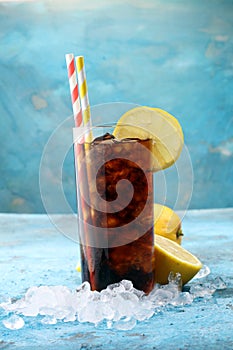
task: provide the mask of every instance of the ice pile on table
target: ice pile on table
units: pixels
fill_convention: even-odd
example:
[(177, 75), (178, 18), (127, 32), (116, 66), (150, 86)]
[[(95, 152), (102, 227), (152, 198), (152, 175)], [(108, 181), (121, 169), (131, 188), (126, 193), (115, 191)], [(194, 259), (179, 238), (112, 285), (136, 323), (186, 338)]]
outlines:
[(65, 286), (34, 286), (29, 288), (23, 298), (6, 302), (0, 303), (0, 307), (4, 310), (6, 316), (3, 320), (3, 324), (9, 329), (21, 329), (24, 325), (24, 318), (21, 316), (40, 317), (40, 322), (44, 324), (55, 324), (60, 321), (67, 322), (90, 322), (96, 326), (105, 321), (107, 327), (122, 330), (132, 329), (138, 321), (143, 321), (150, 318), (154, 315), (172, 307), (179, 307), (191, 304), (196, 298), (209, 298), (218, 289), (225, 289), (226, 285), (220, 277), (211, 282), (193, 284), (188, 291), (181, 291), (181, 285), (180, 276), (171, 274), (169, 278), (169, 284), (162, 286), (156, 285), (150, 294), (146, 295), (141, 291), (134, 288), (132, 282), (125, 280), (109, 286), (100, 292), (90, 290), (89, 282), (85, 282), (78, 287), (76, 291), (71, 290)]

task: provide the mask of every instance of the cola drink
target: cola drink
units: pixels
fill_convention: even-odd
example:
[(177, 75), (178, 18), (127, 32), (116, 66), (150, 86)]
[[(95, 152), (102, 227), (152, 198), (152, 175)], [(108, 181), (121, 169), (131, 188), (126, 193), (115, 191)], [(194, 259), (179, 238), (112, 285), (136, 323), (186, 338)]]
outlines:
[(118, 140), (108, 133), (89, 143), (75, 144), (75, 150), (78, 198), (79, 228), (81, 256), (81, 262), (82, 280), (90, 282), (92, 290), (100, 291), (109, 285), (125, 279), (132, 281), (135, 288), (149, 293), (153, 287), (154, 281), (154, 241), (153, 218), (153, 174), (151, 169), (152, 157), (151, 150), (152, 140), (128, 139)]

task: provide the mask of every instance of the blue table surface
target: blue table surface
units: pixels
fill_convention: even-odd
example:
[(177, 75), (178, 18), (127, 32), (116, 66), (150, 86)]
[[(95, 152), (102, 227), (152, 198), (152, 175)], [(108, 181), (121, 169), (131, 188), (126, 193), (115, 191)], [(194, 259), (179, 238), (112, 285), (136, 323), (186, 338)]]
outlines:
[[(125, 331), (109, 330), (103, 325), (96, 327), (92, 324), (73, 322), (59, 322), (55, 325), (47, 325), (39, 323), (36, 318), (26, 318), (24, 328), (17, 330), (9, 330), (1, 323), (6, 316), (0, 308), (0, 349), (29, 349), (33, 348), (50, 349), (113, 349), (119, 348), (128, 349), (205, 349), (233, 349), (233, 208), (216, 210), (195, 210), (187, 212), (182, 224), (185, 235), (183, 242), (183, 246), (199, 257), (202, 262), (210, 268), (211, 272), (207, 278), (221, 277), (226, 284), (227, 288), (215, 292), (210, 300), (200, 299), (187, 306), (167, 310), (146, 321), (140, 322), (131, 330)], [(47, 285), (65, 285), (73, 290), (81, 283), (81, 276), (75, 269), (76, 265), (79, 260), (79, 250), (78, 245), (61, 234), (51, 223), (46, 215), (0, 214), (0, 274), (1, 278), (0, 291), (0, 303), (10, 297), (22, 297), (30, 286)]]

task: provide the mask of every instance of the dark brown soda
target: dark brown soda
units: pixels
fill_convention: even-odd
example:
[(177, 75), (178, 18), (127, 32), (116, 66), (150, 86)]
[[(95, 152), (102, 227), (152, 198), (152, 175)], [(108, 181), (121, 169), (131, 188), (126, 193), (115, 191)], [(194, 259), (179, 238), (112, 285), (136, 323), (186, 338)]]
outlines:
[[(110, 284), (119, 282), (123, 279), (131, 280), (135, 288), (149, 293), (153, 287), (154, 281), (154, 266), (153, 262), (154, 254), (153, 207), (153, 174), (151, 170), (151, 140), (129, 139), (117, 140), (108, 134), (94, 140), (91, 144), (80, 146), (81, 152), (76, 153), (76, 160), (82, 172), (79, 176), (78, 185), (83, 195), (78, 194), (79, 214), (82, 218), (82, 225), (80, 225), (81, 241), (82, 280), (90, 282), (92, 290), (102, 290)], [(106, 203), (110, 205), (111, 211), (106, 207)], [(90, 224), (93, 228), (90, 234), (89, 230)], [(108, 245), (102, 243), (107, 241)], [(99, 195), (96, 197), (96, 190)], [(89, 241), (92, 234), (91, 243)]]

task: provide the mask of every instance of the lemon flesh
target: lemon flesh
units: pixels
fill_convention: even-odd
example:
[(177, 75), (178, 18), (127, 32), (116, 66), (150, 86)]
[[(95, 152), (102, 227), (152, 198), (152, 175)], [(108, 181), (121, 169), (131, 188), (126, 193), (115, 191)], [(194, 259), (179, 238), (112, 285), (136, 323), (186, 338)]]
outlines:
[(152, 149), (153, 155), (153, 171), (156, 171), (167, 168), (173, 164), (178, 158), (181, 152), (183, 146), (184, 140), (182, 129), (177, 119), (167, 112), (159, 108), (141, 107), (137, 107), (128, 111), (123, 115), (122, 115), (117, 124), (113, 133), (114, 136), (120, 139), (125, 138), (134, 138), (147, 139), (149, 138), (153, 140), (153, 145)]
[(185, 284), (195, 276), (201, 268), (202, 264), (198, 258), (182, 247), (178, 244), (164, 237), (155, 234), (155, 251), (154, 255), (155, 259), (155, 282), (161, 284), (167, 284), (170, 272), (173, 272), (174, 274), (179, 273), (181, 274), (182, 282), (183, 286)]
[(181, 221), (178, 215), (170, 208), (156, 203), (155, 205), (154, 203), (154, 230), (155, 234), (160, 235), (169, 239), (170, 239), (179, 244), (181, 244), (183, 235), (181, 228)]

